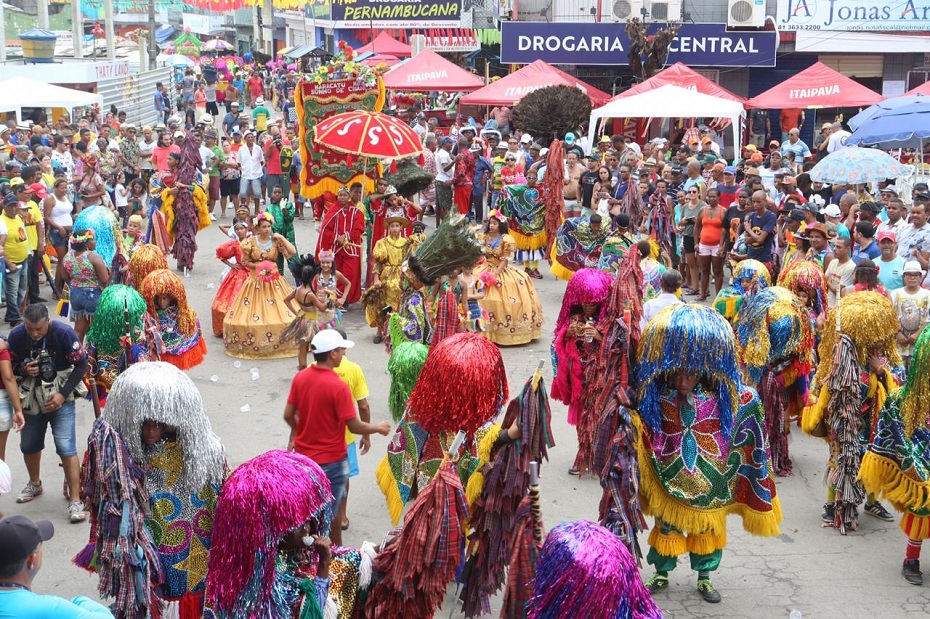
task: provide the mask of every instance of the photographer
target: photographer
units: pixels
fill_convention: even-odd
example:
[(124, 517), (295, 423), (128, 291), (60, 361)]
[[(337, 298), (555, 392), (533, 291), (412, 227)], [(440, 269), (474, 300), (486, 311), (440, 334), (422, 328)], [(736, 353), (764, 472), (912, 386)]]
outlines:
[(289, 172), (293, 157), (293, 149), (290, 141), (282, 137), (279, 127), (275, 124), (269, 123), (267, 140), (264, 145), (263, 151), (266, 164), (266, 188), (267, 194), (270, 198), (275, 187), (281, 187), (284, 199), (286, 200), (290, 192)]
[(61, 459), (68, 489), (70, 522), (76, 523), (86, 520), (84, 505), (80, 500), (80, 463), (77, 455), (75, 417), (75, 398), (87, 394), (82, 379), (89, 369), (87, 356), (74, 330), (64, 322), (50, 321), (47, 308), (41, 304), (30, 304), (23, 314), (25, 322), (10, 331), (8, 340), (14, 372), (20, 385), (20, 395), (25, 416), (25, 425), (21, 434), (21, 449), (30, 478), (17, 499), (18, 503), (30, 502), (43, 493), (40, 471), (41, 454), (44, 447), (47, 428), (51, 426), (57, 454)]

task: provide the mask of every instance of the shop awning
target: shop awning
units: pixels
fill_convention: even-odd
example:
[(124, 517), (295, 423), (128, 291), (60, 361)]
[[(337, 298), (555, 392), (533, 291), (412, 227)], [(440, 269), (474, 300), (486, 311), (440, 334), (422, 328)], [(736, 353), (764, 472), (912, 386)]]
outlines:
[(738, 96), (695, 71), (684, 64), (678, 62), (648, 79), (613, 97), (610, 101), (615, 101), (646, 92), (667, 85), (671, 85), (712, 96), (739, 102), (744, 104), (747, 100)]
[(391, 55), (400, 58), (412, 57), (412, 50), (410, 46), (395, 39), (385, 32), (381, 32), (369, 43), (357, 49), (356, 53), (374, 52), (372, 53)]
[(155, 37), (156, 43), (160, 44), (170, 40), (174, 37), (177, 31), (171, 25), (165, 24), (158, 28), (155, 33)]
[(822, 63), (818, 62), (774, 87), (748, 100), (747, 107), (753, 109), (768, 109), (799, 108), (803, 109), (855, 107), (868, 106), (883, 100), (883, 96), (845, 76)]
[(511, 106), (533, 91), (550, 86), (566, 85), (579, 88), (589, 96), (594, 107), (602, 105), (610, 99), (609, 95), (564, 72), (541, 60), (538, 60), (460, 99), (461, 105), (506, 105)]
[(63, 87), (38, 81), (24, 77), (13, 77), (0, 82), (0, 111), (17, 111), (17, 118), (22, 118), (22, 108), (64, 108), (70, 110), (76, 107), (89, 106), (102, 103), (103, 99), (101, 95)]
[(482, 79), (462, 68), (431, 50), (427, 49), (423, 51), (404, 63), (392, 69), (382, 77), (386, 88), (397, 90), (420, 91), (473, 91), (483, 87), (484, 83)]

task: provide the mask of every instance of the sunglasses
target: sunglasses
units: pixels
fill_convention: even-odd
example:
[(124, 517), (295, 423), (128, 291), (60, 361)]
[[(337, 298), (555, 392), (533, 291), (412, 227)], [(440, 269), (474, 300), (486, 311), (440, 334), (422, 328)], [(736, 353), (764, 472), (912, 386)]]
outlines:
[(511, 162), (515, 162), (517, 160), (514, 158), (506, 158), (505, 161)]

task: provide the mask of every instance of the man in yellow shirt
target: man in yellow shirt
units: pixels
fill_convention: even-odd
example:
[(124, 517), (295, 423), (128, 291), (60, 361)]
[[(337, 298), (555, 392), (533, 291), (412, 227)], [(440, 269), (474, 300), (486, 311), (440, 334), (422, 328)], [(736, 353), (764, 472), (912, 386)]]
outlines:
[(42, 260), (44, 255), (46, 238), (42, 210), (39, 209), (36, 199), (40, 200), (48, 195), (41, 183), (35, 183), (34, 166), (28, 166), (22, 169), (26, 176), (12, 179), (11, 186), (16, 193), (19, 203), (19, 215), (25, 225), (30, 249), (30, 266), (28, 276), (28, 291), (29, 303), (44, 303), (48, 300), (39, 296), (39, 284), (38, 275), (42, 268)]
[(2, 215), (0, 215), (0, 244), (3, 248), (3, 255), (5, 266), (2, 285), (6, 308), (5, 320), (11, 327), (23, 322), (20, 311), (24, 301), (27, 289), (29, 244), (25, 225), (19, 215), (19, 201), (15, 193), (12, 192), (3, 197)]

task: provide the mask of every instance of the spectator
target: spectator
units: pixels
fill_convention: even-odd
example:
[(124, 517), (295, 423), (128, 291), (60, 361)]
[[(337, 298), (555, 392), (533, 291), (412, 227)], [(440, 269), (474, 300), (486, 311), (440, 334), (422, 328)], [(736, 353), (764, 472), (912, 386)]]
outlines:
[(877, 234), (877, 241), (881, 256), (877, 263), (879, 267), (879, 280), (884, 287), (891, 292), (904, 286), (903, 271), (905, 264), (905, 259), (896, 255), (896, 237), (894, 231), (883, 229)]
[(916, 260), (908, 260), (903, 268), (904, 287), (890, 292), (890, 297), (898, 317), (900, 329), (896, 336), (896, 342), (906, 368), (908, 366), (916, 340), (928, 322), (928, 311), (930, 311), (930, 291), (920, 285), (925, 273)]
[(245, 143), (238, 149), (237, 153), (240, 170), (240, 186), (239, 193), (241, 205), (247, 208), (250, 193), (254, 202), (254, 215), (258, 214), (260, 208), (261, 188), (261, 180), (264, 173), (263, 167), (264, 159), (262, 150), (255, 142), (255, 133), (249, 130), (245, 136)]
[(744, 232), (747, 244), (747, 257), (764, 263), (772, 274), (772, 251), (775, 227), (778, 219), (775, 214), (768, 210), (767, 197), (765, 191), (755, 191), (751, 198), (751, 210), (745, 219)]
[(851, 147), (846, 145), (846, 140), (851, 134), (843, 128), (841, 122), (834, 122), (832, 126), (831, 132), (826, 149), (829, 154)]
[(853, 235), (856, 243), (853, 252), (853, 261), (858, 265), (862, 259), (876, 260), (882, 253), (874, 239), (875, 233), (875, 227), (869, 222), (861, 221), (856, 224)]
[(782, 109), (779, 118), (780, 128), (781, 130), (782, 142), (788, 140), (791, 129), (801, 129), (805, 121), (805, 112), (800, 109), (793, 109)]
[(9, 345), (14, 374), (22, 379), (20, 390), (26, 423), (21, 435), (21, 448), (29, 476), (29, 480), (17, 499), (17, 503), (27, 503), (41, 495), (44, 491), (40, 476), (40, 466), (47, 428), (51, 426), (57, 454), (61, 459), (66, 479), (69, 519), (73, 524), (87, 519), (84, 505), (80, 498), (80, 464), (77, 454), (75, 419), (75, 395), (86, 395), (82, 380), (88, 369), (87, 356), (74, 330), (64, 322), (50, 321), (47, 308), (41, 304), (31, 304), (24, 311), (25, 323), (14, 328), (9, 335)]
[(648, 321), (666, 307), (682, 303), (679, 297), (679, 291), (681, 287), (682, 279), (681, 275), (676, 269), (669, 269), (662, 273), (660, 277), (660, 287), (662, 292), (655, 298), (646, 302), (643, 307), (643, 311), (640, 321), (640, 329), (644, 328)]
[(437, 169), (435, 185), (436, 199), (436, 210), (437, 224), (443, 220), (448, 214), (453, 202), (452, 179), (452, 172), (456, 164), (451, 155), (452, 147), (455, 141), (450, 137), (444, 137), (440, 142), (439, 148), (434, 155)]
[(851, 286), (854, 280), (855, 264), (851, 258), (852, 239), (845, 237), (838, 237), (834, 242), (834, 258), (825, 269), (825, 275), (829, 291), (829, 305), (832, 307), (839, 302), (842, 292), (847, 286)]
[(904, 226), (897, 238), (898, 247), (897, 254), (906, 260), (916, 259), (921, 263), (921, 267), (926, 270), (926, 265), (930, 256), (930, 227), (927, 223), (928, 218), (927, 205), (919, 203), (915, 203), (911, 210), (910, 223)]
[(264, 104), (264, 99), (260, 96), (255, 99), (255, 105), (252, 111), (252, 116), (256, 133), (260, 134), (266, 131), (271, 114), (268, 108)]
[[(290, 140), (282, 136), (278, 126), (274, 124), (268, 127), (268, 138), (264, 145), (263, 152), (265, 164), (265, 186), (269, 197), (275, 187), (281, 187), (285, 200), (290, 192), (289, 174), (291, 161), (293, 156), (293, 150)], [(282, 168), (283, 159), (287, 159), (288, 166), (286, 171)]]
[(28, 287), (29, 253), (29, 243), (25, 225), (19, 214), (19, 201), (15, 193), (9, 193), (3, 198), (2, 215), (0, 219), (0, 240), (4, 248), (5, 274), (2, 288), (6, 305), (5, 320), (12, 328), (22, 322), (20, 310), (24, 302)]
[(771, 134), (771, 127), (769, 110), (755, 109), (750, 112), (750, 143), (754, 145), (758, 148), (762, 148)]
[(6, 518), (0, 524), (0, 582), (0, 619), (51, 617), (58, 619), (113, 619), (112, 613), (105, 607), (84, 596), (76, 596), (69, 601), (59, 597), (33, 593), (34, 579), (43, 564), (43, 543), (52, 539), (54, 532), (53, 524), (46, 520), (35, 522), (24, 516), (17, 515)]
[(806, 143), (799, 139), (799, 130), (795, 128), (788, 131), (788, 139), (781, 144), (781, 151), (783, 155), (793, 153), (797, 162), (800, 163), (812, 157), (812, 153)]
[(159, 81), (156, 85), (156, 92), (154, 96), (154, 105), (156, 116), (164, 122), (167, 123), (169, 113), (167, 103), (164, 92), (164, 85)]

